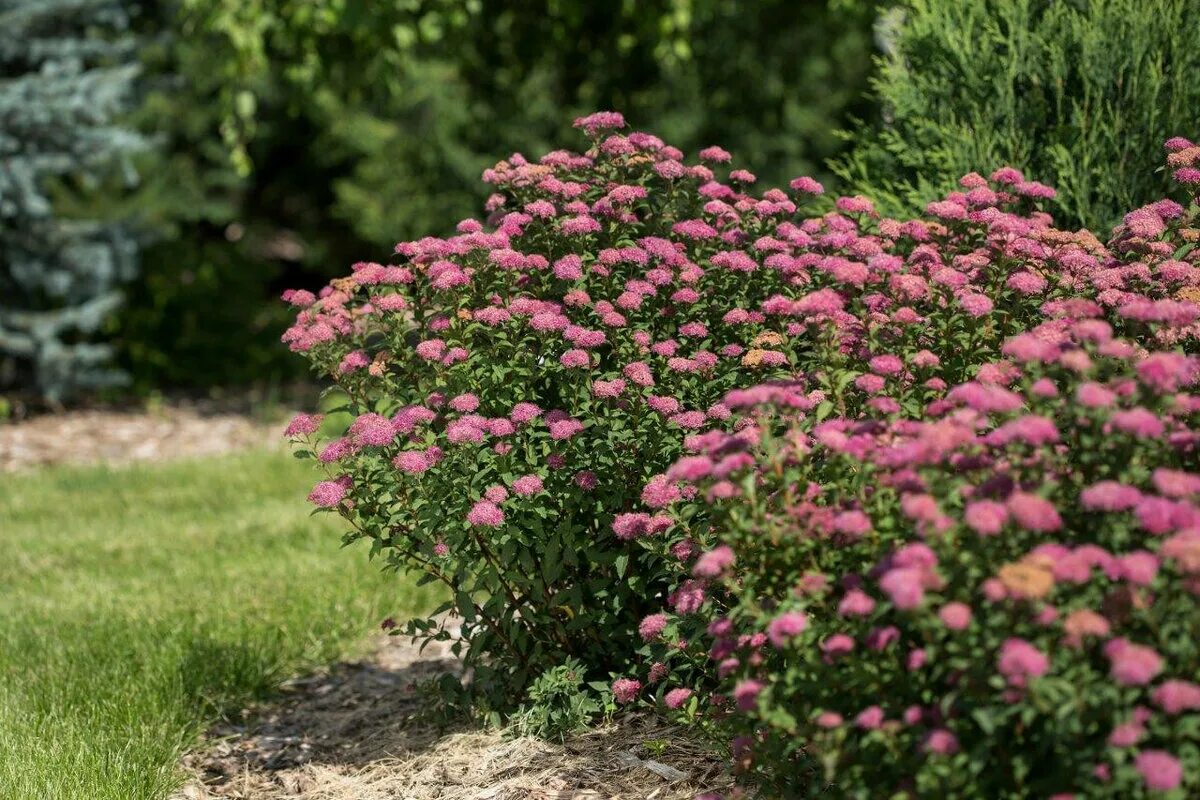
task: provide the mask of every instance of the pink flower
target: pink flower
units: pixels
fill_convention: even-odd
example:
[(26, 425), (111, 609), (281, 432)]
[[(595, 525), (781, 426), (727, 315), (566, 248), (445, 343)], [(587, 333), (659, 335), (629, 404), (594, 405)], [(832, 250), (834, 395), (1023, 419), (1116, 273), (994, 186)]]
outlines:
[(881, 589), (886, 593), (893, 604), (897, 609), (906, 610), (914, 609), (920, 606), (924, 599), (924, 574), (920, 568), (904, 568), (892, 569), (885, 573), (879, 582)]
[(1137, 744), (1144, 736), (1146, 731), (1143, 725), (1136, 722), (1128, 722), (1118, 725), (1111, 731), (1107, 740), (1110, 746), (1121, 748), (1131, 747)]
[(808, 623), (808, 618), (804, 613), (797, 611), (791, 611), (782, 614), (774, 618), (768, 625), (767, 634), (770, 641), (776, 649), (781, 649), (786, 646), (788, 642), (804, 631)]
[(663, 532), (672, 525), (672, 520), (668, 517), (660, 515), (652, 517), (644, 512), (620, 513), (614, 518), (613, 525), (614, 532), (619, 539), (626, 540)]
[(1109, 640), (1104, 649), (1105, 654), (1110, 660), (1110, 674), (1115, 681), (1126, 686), (1146, 685), (1162, 672), (1163, 662), (1157, 652), (1148, 647), (1131, 643), (1124, 639)]
[(832, 729), (841, 726), (844, 722), (843, 717), (835, 712), (825, 711), (819, 714), (816, 719), (816, 724), (820, 727), (826, 729)]
[(1144, 408), (1139, 407), (1115, 412), (1110, 417), (1111, 425), (1118, 430), (1138, 438), (1149, 439), (1157, 439), (1163, 435), (1165, 427), (1162, 421), (1152, 412)]
[(758, 696), (764, 687), (762, 683), (756, 680), (750, 679), (746, 679), (738, 682), (734, 687), (733, 694), (738, 709), (744, 711), (751, 711), (756, 708)]
[(307, 307), (313, 305), (317, 299), (313, 293), (307, 290), (293, 290), (289, 289), (282, 293), (282, 300), (296, 307)]
[(970, 624), (972, 617), (972, 612), (969, 606), (960, 602), (949, 602), (938, 611), (939, 618), (948, 629), (958, 631), (966, 629)]
[(874, 600), (864, 592), (858, 589), (852, 589), (846, 593), (838, 607), (838, 614), (842, 616), (866, 616), (872, 613), (876, 604)]
[(665, 628), (667, 624), (667, 619), (665, 614), (660, 613), (646, 616), (639, 625), (639, 634), (644, 641), (651, 641), (657, 639)]
[(869, 362), (869, 367), (871, 371), (877, 374), (887, 376), (895, 375), (899, 373), (903, 370), (903, 362), (897, 357), (893, 355), (882, 355), (871, 358)]
[(789, 185), (793, 190), (807, 194), (818, 195), (824, 193), (824, 187), (818, 182), (810, 177), (802, 176), (792, 180)]
[(289, 423), (284, 432), (284, 436), (291, 437), (310, 435), (317, 432), (323, 420), (323, 415), (311, 415), (302, 413), (295, 416)]
[(968, 292), (959, 296), (958, 301), (963, 310), (970, 316), (978, 318), (986, 315), (993, 310), (993, 304), (991, 299), (985, 295)]
[(1136, 585), (1147, 586), (1153, 583), (1159, 567), (1159, 560), (1155, 555), (1147, 551), (1142, 550), (1128, 553), (1119, 557), (1116, 562), (1117, 571), (1122, 578)]
[(634, 679), (621, 678), (614, 681), (611, 688), (616, 702), (620, 704), (627, 704), (634, 701), (640, 692), (642, 687), (641, 682)]
[(343, 437), (332, 442), (327, 445), (318, 456), (318, 460), (323, 463), (333, 463), (357, 452), (359, 448), (357, 444), (348, 437)]
[(1049, 658), (1026, 640), (1018, 638), (1009, 638), (1002, 644), (997, 663), (998, 670), (1008, 681), (1010, 685), (1020, 688), (1026, 687), (1029, 679), (1043, 676), (1049, 670)]
[(381, 446), (389, 444), (395, 439), (396, 430), (391, 420), (379, 414), (369, 413), (360, 416), (352, 423), (349, 429), (350, 436), (359, 446)]
[(874, 212), (874, 207), (870, 200), (860, 195), (849, 197), (839, 197), (835, 202), (836, 207), (843, 212), (849, 213), (870, 214)]
[(503, 512), (494, 502), (487, 500), (480, 500), (474, 504), (467, 516), (467, 522), (473, 526), (490, 527), (500, 527), (504, 522), (505, 518)]
[[(446, 428), (446, 439), (452, 443), (478, 443), (482, 442), (485, 434), (483, 429), (470, 421), (463, 419), (452, 421)], [(480, 421), (477, 417), (475, 421)]]
[(978, 534), (987, 536), (999, 534), (1008, 518), (1008, 509), (1002, 504), (994, 501), (982, 500), (969, 503), (965, 508), (964, 519), (967, 525)]
[(1183, 775), (1182, 766), (1178, 759), (1165, 751), (1155, 750), (1144, 750), (1136, 756), (1135, 765), (1137, 770), (1141, 775), (1147, 788), (1158, 791), (1169, 791), (1175, 789), (1181, 784)]
[(337, 479), (322, 481), (316, 484), (307, 499), (319, 507), (332, 507), (338, 505), (343, 499), (352, 485), (352, 481), (349, 476), (343, 476)]
[(1171, 392), (1190, 382), (1195, 377), (1195, 364), (1189, 357), (1179, 353), (1167, 352), (1156, 352), (1149, 355), (1140, 361), (1137, 366), (1137, 373), (1143, 383), (1161, 392)]
[(1200, 710), (1200, 685), (1187, 681), (1172, 679), (1164, 682), (1154, 690), (1153, 697), (1156, 704), (1169, 714), (1176, 715), (1184, 711)]
[(706, 600), (706, 594), (702, 583), (692, 580), (687, 580), (674, 592), (668, 598), (669, 605), (679, 614), (689, 614), (697, 612), (703, 605)]
[(900, 639), (900, 630), (894, 626), (888, 626), (876, 627), (867, 633), (865, 642), (867, 647), (877, 652), (881, 652)]
[(408, 474), (417, 474), (425, 472), (430, 466), (428, 461), (424, 452), (406, 450), (401, 452), (392, 460), (393, 465), (399, 470)]
[(1042, 293), (1045, 289), (1048, 281), (1033, 272), (1023, 271), (1012, 274), (1007, 280), (1005, 285), (1023, 295), (1032, 295)]
[(931, 753), (943, 755), (951, 755), (959, 751), (959, 742), (952, 732), (943, 728), (936, 728), (928, 734), (922, 748)]
[(691, 697), (693, 693), (691, 689), (683, 688), (678, 688), (668, 691), (664, 697), (664, 703), (669, 709), (676, 710), (683, 706)]
[(452, 398), (449, 402), (449, 406), (456, 411), (463, 413), (468, 413), (473, 412), (478, 409), (480, 403), (479, 399), (475, 394), (469, 393), (465, 393)]
[(542, 412), (540, 408), (532, 403), (524, 402), (520, 402), (514, 405), (510, 413), (509, 418), (514, 424), (523, 424), (531, 421), (540, 416)]
[(363, 351), (357, 350), (346, 354), (338, 365), (338, 373), (345, 374), (370, 366), (370, 357)]
[(515, 494), (522, 496), (527, 496), (543, 491), (543, 480), (538, 476), (533, 474), (529, 474), (520, 477), (513, 481), (512, 488)]
[(831, 636), (821, 644), (821, 649), (828, 663), (830, 663), (834, 660), (853, 651), (855, 644), (854, 639), (848, 635), (839, 633)]
[(1037, 532), (1051, 532), (1061, 529), (1063, 522), (1057, 510), (1051, 502), (1037, 495), (1021, 491), (1016, 491), (1007, 499), (1007, 507), (1015, 522), (1024, 529)]
[(641, 496), (643, 501), (647, 506), (657, 509), (670, 505), (680, 498), (681, 494), (677, 486), (665, 475), (658, 475), (651, 479), (644, 487)]
[(610, 399), (619, 397), (624, 391), (626, 387), (626, 382), (620, 378), (609, 381), (599, 380), (593, 381), (591, 391), (593, 396), (599, 398), (606, 398)]
[(623, 373), (631, 382), (639, 386), (648, 387), (655, 385), (652, 373), (649, 366), (643, 362), (632, 362), (624, 367)]
[(569, 349), (560, 358), (560, 363), (564, 366), (570, 368), (578, 368), (590, 366), (590, 357), (587, 351), (579, 349)]
[(418, 344), (415, 349), (416, 354), (423, 359), (431, 361), (440, 360), (445, 351), (445, 343), (439, 339), (431, 339)]
[(700, 160), (718, 163), (723, 163), (728, 162), (733, 158), (729, 152), (718, 146), (711, 146), (700, 150), (699, 155)]
[(860, 712), (855, 718), (855, 723), (861, 728), (868, 730), (874, 730), (880, 728), (884, 720), (884, 713), (881, 707), (877, 705), (872, 705)]
[(621, 113), (613, 111), (598, 111), (589, 115), (577, 118), (573, 122), (574, 127), (582, 129), (589, 134), (593, 135), (600, 131), (624, 128), (627, 124)]
[(1137, 506), (1142, 496), (1136, 488), (1125, 485), (1115, 481), (1100, 481), (1083, 490), (1080, 494), (1081, 505), (1088, 510), (1113, 512), (1132, 509)]
[(1154, 471), (1152, 479), (1156, 489), (1164, 496), (1178, 498), (1196, 494), (1200, 494), (1200, 475), (1164, 468), (1159, 468)]
[(547, 424), (551, 439), (558, 441), (568, 439), (582, 431), (584, 426), (580, 421), (572, 418), (566, 417), (567, 418), (547, 419)]
[(727, 545), (720, 545), (715, 548), (702, 554), (697, 560), (693, 568), (693, 574), (697, 577), (706, 577), (711, 578), (718, 577), (736, 562), (736, 557), (733, 550)]

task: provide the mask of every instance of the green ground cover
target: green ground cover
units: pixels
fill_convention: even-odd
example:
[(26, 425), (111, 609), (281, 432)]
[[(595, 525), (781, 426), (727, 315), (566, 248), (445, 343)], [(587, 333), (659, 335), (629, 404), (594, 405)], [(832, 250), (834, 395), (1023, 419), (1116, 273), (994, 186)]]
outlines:
[(382, 616), (418, 610), (432, 598), (380, 572), (362, 553), (341, 553), (336, 521), (310, 517), (303, 498), (312, 480), (308, 466), (278, 452), (119, 468), (58, 468), (0, 478), (0, 798), (136, 799), (165, 797), (178, 783), (177, 757), (213, 719), (266, 696), (286, 677), (352, 653)]

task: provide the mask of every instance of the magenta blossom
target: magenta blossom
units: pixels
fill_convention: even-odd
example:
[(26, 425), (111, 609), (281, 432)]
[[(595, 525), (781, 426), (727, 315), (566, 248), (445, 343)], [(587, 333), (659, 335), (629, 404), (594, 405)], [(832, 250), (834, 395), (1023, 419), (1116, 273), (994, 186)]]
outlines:
[(804, 631), (808, 623), (807, 615), (798, 611), (790, 611), (776, 617), (769, 623), (767, 632), (769, 640), (775, 648), (780, 649), (786, 646), (788, 642)]
[(638, 680), (623, 678), (614, 681), (611, 688), (616, 702), (620, 704), (627, 704), (634, 701), (637, 697), (641, 690), (642, 686)]
[(503, 512), (496, 503), (488, 500), (480, 500), (474, 504), (467, 516), (467, 522), (473, 526), (488, 527), (498, 527), (504, 524), (505, 517)]

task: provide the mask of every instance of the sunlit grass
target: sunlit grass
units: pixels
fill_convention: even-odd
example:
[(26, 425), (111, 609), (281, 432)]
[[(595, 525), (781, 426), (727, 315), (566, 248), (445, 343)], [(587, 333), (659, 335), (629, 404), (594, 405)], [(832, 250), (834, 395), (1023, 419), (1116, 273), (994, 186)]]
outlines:
[(312, 479), (308, 466), (282, 453), (254, 453), (222, 458), (123, 468), (63, 468), (0, 479), (0, 798), (130, 799), (163, 797), (178, 783), (177, 756), (214, 719), (268, 693), (282, 680), (302, 669), (338, 658), (361, 642), (381, 617), (427, 606), (429, 597), (369, 563), (364, 552), (342, 552), (337, 523), (328, 517), (311, 518), (304, 496)]

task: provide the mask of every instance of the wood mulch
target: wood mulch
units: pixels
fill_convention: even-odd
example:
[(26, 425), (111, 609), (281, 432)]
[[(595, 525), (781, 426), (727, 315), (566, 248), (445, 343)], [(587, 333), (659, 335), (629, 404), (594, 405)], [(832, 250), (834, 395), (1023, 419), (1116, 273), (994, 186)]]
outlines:
[(43, 414), (19, 421), (0, 424), (0, 472), (12, 472), (45, 466), (69, 464), (118, 464), (139, 461), (156, 461), (174, 458), (218, 455), (236, 451), (267, 446), (283, 446), (282, 433), (287, 418), (267, 419), (213, 402), (177, 401), (147, 408), (101, 408), (72, 410)]
[(405, 637), (381, 637), (368, 659), (337, 665), (325, 673), (288, 683), (278, 703), (246, 711), (242, 719), (217, 725), (181, 763), (189, 781), (171, 800), (483, 800), (599, 800), (603, 798), (689, 800), (701, 792), (728, 790), (732, 783), (723, 765), (704, 745), (652, 715), (635, 713), (556, 743), (499, 731), (432, 723), (427, 712), (431, 680), (447, 672), (458, 674), (458, 665), (446, 649), (427, 648), (423, 654)]

